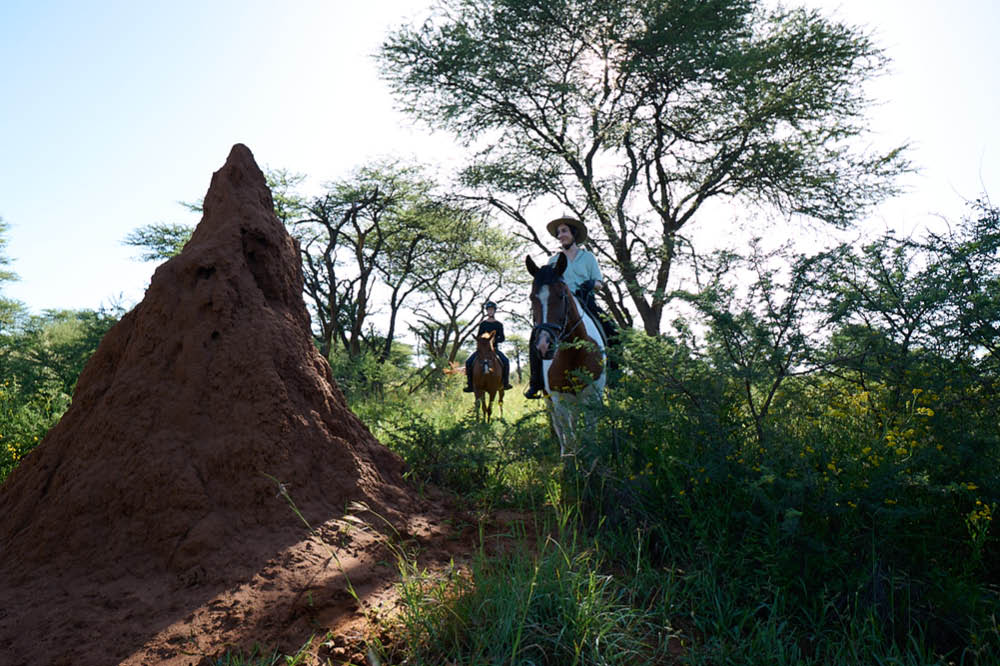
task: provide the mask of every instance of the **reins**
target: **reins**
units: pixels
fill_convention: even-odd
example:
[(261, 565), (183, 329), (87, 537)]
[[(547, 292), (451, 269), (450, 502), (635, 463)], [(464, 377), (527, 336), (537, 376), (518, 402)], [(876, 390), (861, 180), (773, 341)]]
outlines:
[(568, 303), (569, 299), (567, 295), (568, 289), (565, 283), (561, 283), (564, 287), (560, 295), (564, 304), (563, 311), (563, 319), (562, 324), (558, 326), (552, 323), (544, 322), (535, 325), (533, 329), (533, 335), (537, 341), (537, 333), (540, 329), (553, 337), (552, 352), (552, 356), (557, 351), (560, 343), (566, 341), (573, 330), (583, 322), (583, 316), (578, 312), (575, 320), (571, 323), (569, 321), (569, 310)]

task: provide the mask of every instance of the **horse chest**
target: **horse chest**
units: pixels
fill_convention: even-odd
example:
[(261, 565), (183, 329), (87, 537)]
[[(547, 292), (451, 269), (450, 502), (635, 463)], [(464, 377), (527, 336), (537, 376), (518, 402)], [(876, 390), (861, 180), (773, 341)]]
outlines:
[(601, 375), (603, 368), (603, 360), (601, 354), (578, 349), (561, 350), (556, 354), (549, 367), (547, 372), (550, 390), (565, 393), (579, 393), (590, 383), (597, 380)]

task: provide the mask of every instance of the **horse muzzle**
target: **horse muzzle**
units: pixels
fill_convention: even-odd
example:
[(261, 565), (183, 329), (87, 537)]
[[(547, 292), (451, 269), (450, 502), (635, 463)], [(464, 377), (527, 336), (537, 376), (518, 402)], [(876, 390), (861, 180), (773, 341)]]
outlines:
[(534, 337), (534, 344), (539, 356), (543, 360), (552, 360), (558, 348), (558, 338), (559, 328), (551, 324), (545, 323), (535, 325), (533, 333)]
[(543, 360), (552, 360), (558, 348), (558, 344), (555, 340), (551, 340), (547, 334), (540, 336), (539, 340), (536, 344), (536, 348), (539, 358)]

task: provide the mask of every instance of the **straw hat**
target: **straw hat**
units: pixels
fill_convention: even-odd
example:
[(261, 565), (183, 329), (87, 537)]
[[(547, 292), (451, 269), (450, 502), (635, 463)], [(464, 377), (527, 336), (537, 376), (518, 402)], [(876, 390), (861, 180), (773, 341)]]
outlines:
[(576, 239), (577, 244), (582, 244), (588, 239), (588, 233), (586, 227), (580, 220), (568, 217), (560, 217), (548, 223), (546, 228), (553, 237), (557, 237), (557, 230), (560, 225), (564, 224), (577, 230)]

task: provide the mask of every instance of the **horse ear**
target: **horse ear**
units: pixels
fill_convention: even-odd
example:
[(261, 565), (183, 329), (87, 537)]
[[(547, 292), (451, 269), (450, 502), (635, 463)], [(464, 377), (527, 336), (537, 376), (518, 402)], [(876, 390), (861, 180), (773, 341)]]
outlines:
[(568, 262), (565, 253), (560, 253), (557, 260), (555, 267), (555, 271), (557, 275), (562, 276), (567, 266)]
[(537, 273), (538, 267), (532, 259), (530, 255), (526, 255), (526, 261), (525, 261), (528, 272), (533, 276)]

